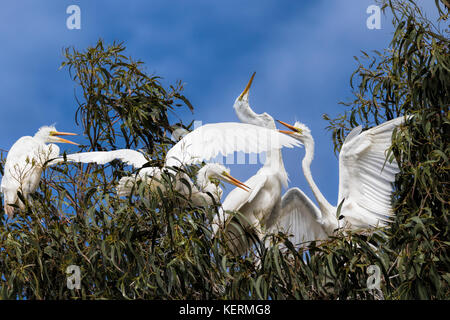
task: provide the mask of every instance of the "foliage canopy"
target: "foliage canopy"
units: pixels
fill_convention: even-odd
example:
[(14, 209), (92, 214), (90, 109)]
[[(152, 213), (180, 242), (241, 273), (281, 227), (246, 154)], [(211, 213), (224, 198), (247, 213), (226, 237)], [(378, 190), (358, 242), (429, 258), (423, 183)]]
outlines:
[[(209, 224), (218, 207), (194, 207), (186, 197), (172, 190), (173, 177), (167, 174), (162, 178), (169, 192), (148, 193), (144, 184), (138, 187), (138, 196), (122, 199), (116, 196), (114, 190), (119, 178), (127, 174), (120, 162), (113, 162), (105, 166), (66, 164), (46, 168), (38, 190), (14, 220), (7, 221), (1, 210), (0, 227), (0, 298), (5, 299), (162, 299), (379, 299), (448, 299), (450, 282), (448, 213), (449, 201), (449, 111), (450, 67), (448, 29), (444, 33), (427, 19), (413, 1), (381, 1), (383, 10), (390, 10), (396, 30), (389, 48), (382, 53), (365, 54), (351, 78), (355, 99), (344, 104), (345, 113), (335, 118), (326, 115), (337, 152), (346, 134), (357, 125), (374, 125), (404, 114), (414, 114), (403, 129), (395, 131), (392, 153), (399, 161), (401, 172), (397, 177), (393, 199), (397, 218), (391, 226), (364, 234), (339, 232), (327, 242), (310, 244), (305, 260), (302, 250), (296, 251), (284, 234), (270, 235), (275, 243), (283, 243), (288, 250), (282, 252), (276, 244), (268, 248), (258, 244), (246, 256), (234, 257), (221, 237), (212, 240)], [(152, 162), (159, 163), (172, 143), (168, 136), (177, 127), (190, 128), (181, 123), (170, 123), (168, 113), (183, 107), (194, 109), (183, 94), (181, 82), (165, 90), (157, 78), (143, 72), (143, 63), (124, 56), (124, 44), (104, 45), (102, 40), (84, 52), (66, 48), (64, 64), (81, 90), (76, 96), (79, 107), (74, 119), (81, 125), (89, 143), (81, 150), (108, 150), (120, 148), (144, 148)], [(381, 293), (367, 290), (368, 265), (378, 265), (382, 272)], [(66, 267), (77, 264), (81, 269), (81, 290), (69, 290), (66, 285)], [(435, 1), (441, 21), (448, 20), (448, 1)], [(192, 177), (197, 168), (184, 168)], [(261, 265), (256, 264), (256, 257), (261, 257)]]

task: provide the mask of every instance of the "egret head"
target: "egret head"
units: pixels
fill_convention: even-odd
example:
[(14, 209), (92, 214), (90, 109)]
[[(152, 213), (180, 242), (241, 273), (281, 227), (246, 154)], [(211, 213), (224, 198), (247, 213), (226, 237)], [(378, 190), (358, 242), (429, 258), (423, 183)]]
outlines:
[(254, 72), (251, 77), (247, 85), (242, 93), (237, 97), (233, 106), (240, 120), (245, 123), (248, 123), (259, 126), (274, 129), (276, 129), (275, 120), (267, 113), (257, 114), (252, 110), (249, 104), (249, 91), (256, 73)]
[(78, 145), (77, 143), (70, 141), (60, 137), (58, 136), (62, 136), (77, 135), (73, 133), (62, 132), (58, 132), (54, 126), (42, 126), (37, 132), (34, 137), (41, 140), (45, 143), (69, 143), (71, 144)]
[(285, 126), (291, 130), (278, 130), (281, 132), (290, 135), (295, 138), (303, 142), (307, 139), (311, 137), (311, 132), (309, 128), (304, 124), (297, 121), (294, 125), (290, 125), (282, 121), (278, 120), (277, 120), (279, 123)]
[(237, 98), (235, 102), (235, 106), (238, 103), (247, 103), (248, 105), (249, 97), (249, 91), (251, 87), (256, 72), (254, 72), (251, 77), (247, 85), (244, 90)]
[(204, 187), (208, 184), (212, 183), (218, 185), (219, 180), (232, 184), (246, 191), (251, 190), (246, 185), (237, 179), (231, 176), (229, 168), (227, 168), (220, 164), (214, 163), (207, 164), (198, 171), (197, 177), (197, 181), (198, 185)]

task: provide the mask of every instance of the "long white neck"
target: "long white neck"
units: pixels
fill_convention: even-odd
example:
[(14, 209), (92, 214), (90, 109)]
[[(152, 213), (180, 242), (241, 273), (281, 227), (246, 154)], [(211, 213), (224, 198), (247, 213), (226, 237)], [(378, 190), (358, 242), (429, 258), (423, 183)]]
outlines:
[(241, 122), (255, 125), (260, 126), (261, 126), (261, 122), (258, 117), (259, 115), (254, 112), (250, 107), (248, 103), (249, 102), (245, 103), (235, 103), (234, 107), (236, 114)]
[(287, 188), (288, 180), (288, 175), (286, 169), (285, 171), (284, 163), (282, 157), (281, 149), (274, 149), (266, 152), (266, 157), (264, 165), (263, 164), (263, 169), (270, 169), (271, 172), (276, 172), (276, 173), (280, 180), (282, 185)]
[[(269, 116), (267, 114), (265, 119), (262, 119), (262, 115), (254, 112), (251, 108), (247, 100), (242, 102), (236, 101), (234, 107), (236, 114), (241, 122), (255, 125), (272, 129), (276, 129), (276, 125), (274, 120)], [(274, 149), (266, 152), (266, 159), (264, 164), (261, 170), (267, 169), (271, 169), (272, 171), (276, 172), (283, 186), (287, 188), (288, 180), (288, 175), (285, 169), (284, 164), (282, 157), (281, 149)]]
[(319, 189), (312, 177), (310, 166), (313, 159), (314, 153), (314, 141), (312, 137), (306, 136), (303, 140), (304, 145), (305, 149), (305, 155), (302, 162), (302, 168), (306, 179), (318, 203), (324, 219), (327, 220), (334, 214), (334, 208), (326, 199)]

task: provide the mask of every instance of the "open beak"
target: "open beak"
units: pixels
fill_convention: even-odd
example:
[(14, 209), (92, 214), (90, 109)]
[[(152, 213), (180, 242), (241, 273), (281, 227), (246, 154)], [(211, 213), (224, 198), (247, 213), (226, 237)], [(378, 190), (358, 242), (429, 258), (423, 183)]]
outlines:
[(257, 72), (254, 72), (251, 77), (246, 87), (239, 97), (239, 100), (242, 100), (246, 94), (247, 96), (248, 94), (248, 93), (252, 84), (252, 82), (256, 73)]
[(80, 145), (76, 143), (66, 139), (57, 136), (71, 136), (78, 135), (74, 133), (62, 132), (53, 131), (51, 134), (51, 136), (56, 136), (57, 140), (62, 143), (67, 143), (75, 145)]
[(278, 130), (279, 132), (291, 135), (293, 134), (302, 133), (302, 130), (286, 123), (282, 121), (278, 120), (276, 121), (283, 125), (290, 129), (291, 129), (291, 131), (283, 130)]
[(223, 176), (227, 178), (227, 182), (228, 182), (248, 192), (250, 191), (250, 188), (243, 183), (226, 172), (225, 173), (224, 171)]

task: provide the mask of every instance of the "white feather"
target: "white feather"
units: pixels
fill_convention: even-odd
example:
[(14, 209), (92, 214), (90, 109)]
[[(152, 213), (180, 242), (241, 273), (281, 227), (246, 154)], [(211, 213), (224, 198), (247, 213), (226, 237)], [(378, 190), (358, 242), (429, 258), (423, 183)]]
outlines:
[(221, 123), (207, 124), (189, 133), (167, 152), (166, 166), (180, 166), (180, 164), (192, 164), (210, 160), (219, 155), (226, 156), (235, 152), (254, 153), (260, 153), (272, 150), (278, 150), (285, 146), (290, 148), (301, 145), (296, 139), (282, 134), (275, 130), (248, 124), (227, 122)]

